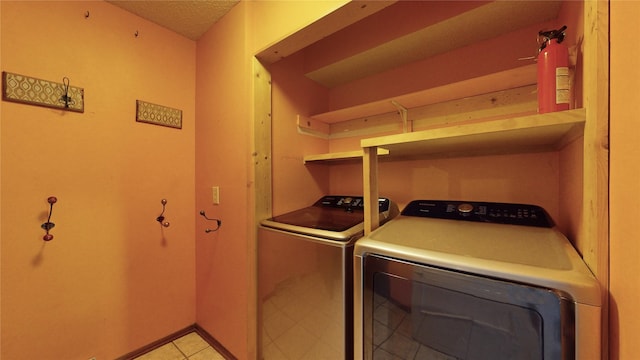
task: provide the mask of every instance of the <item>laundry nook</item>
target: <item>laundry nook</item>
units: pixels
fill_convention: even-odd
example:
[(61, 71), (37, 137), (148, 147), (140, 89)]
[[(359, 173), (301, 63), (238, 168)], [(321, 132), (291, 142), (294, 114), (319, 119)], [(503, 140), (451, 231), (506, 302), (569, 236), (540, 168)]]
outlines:
[(634, 105), (640, 102), (639, 2), (614, 0), (426, 0), (203, 0), (199, 1), (67, 0), (28, 1), (4, 0), (0, 2), (0, 69), (3, 75), (0, 108), (0, 359), (139, 360), (378, 360), (452, 359), (632, 360), (640, 351), (637, 340), (640, 257), (640, 209), (638, 125)]

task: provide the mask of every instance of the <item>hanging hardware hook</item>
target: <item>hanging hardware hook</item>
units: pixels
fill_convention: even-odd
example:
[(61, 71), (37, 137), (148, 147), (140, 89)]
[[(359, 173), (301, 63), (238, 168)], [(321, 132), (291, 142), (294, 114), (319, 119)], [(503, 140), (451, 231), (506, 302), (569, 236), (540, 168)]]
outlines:
[(69, 94), (69, 89), (70, 81), (68, 77), (64, 77), (63, 79), (64, 93), (60, 98), (60, 102), (62, 102), (65, 104), (65, 108), (69, 108), (69, 105), (73, 105), (75, 103), (73, 99)]
[(167, 201), (166, 199), (162, 199), (161, 201), (162, 207), (162, 213), (155, 219), (164, 227), (169, 227), (171, 223), (163, 221), (165, 220), (164, 214), (165, 210), (165, 207), (167, 203)]
[(48, 232), (51, 230), (54, 226), (55, 228), (55, 224), (50, 221), (51, 220), (53, 205), (57, 202), (57, 198), (55, 196), (51, 196), (49, 197), (48, 197), (47, 201), (50, 205), (49, 214), (46, 222), (41, 225), (41, 228), (45, 230), (46, 234), (43, 236), (43, 240), (46, 241), (50, 241), (53, 239), (53, 235)]
[(211, 218), (207, 217), (205, 211), (201, 209), (200, 214), (201, 216), (210, 221), (215, 221), (217, 225), (215, 229), (211, 229), (209, 228), (205, 229), (205, 233), (208, 233), (217, 231), (220, 227), (222, 223), (223, 222), (219, 219), (215, 218)]

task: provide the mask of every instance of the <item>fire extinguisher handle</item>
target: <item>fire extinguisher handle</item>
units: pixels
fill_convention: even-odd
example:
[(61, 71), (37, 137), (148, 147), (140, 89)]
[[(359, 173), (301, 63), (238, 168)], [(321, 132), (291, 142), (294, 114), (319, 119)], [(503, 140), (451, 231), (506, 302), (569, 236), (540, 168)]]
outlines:
[(560, 28), (561, 29), (546, 31), (539, 31), (539, 36), (545, 38), (546, 40), (557, 39), (558, 43), (562, 42), (564, 40), (564, 36), (565, 36), (564, 32), (567, 28), (566, 24)]

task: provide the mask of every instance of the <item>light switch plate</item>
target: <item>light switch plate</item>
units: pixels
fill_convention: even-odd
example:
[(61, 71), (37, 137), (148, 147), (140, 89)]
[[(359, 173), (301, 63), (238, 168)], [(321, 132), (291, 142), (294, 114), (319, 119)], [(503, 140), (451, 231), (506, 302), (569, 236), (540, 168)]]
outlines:
[(220, 197), (219, 186), (213, 186), (212, 189), (212, 200), (213, 204), (218, 205), (220, 202)]

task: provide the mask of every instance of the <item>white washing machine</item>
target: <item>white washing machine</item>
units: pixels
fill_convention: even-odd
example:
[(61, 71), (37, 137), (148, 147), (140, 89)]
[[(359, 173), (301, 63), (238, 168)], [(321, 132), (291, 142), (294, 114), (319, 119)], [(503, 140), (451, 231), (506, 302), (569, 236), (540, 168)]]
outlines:
[(354, 295), (355, 359), (362, 359), (510, 359), (599, 359), (601, 347), (601, 291), (598, 282), (568, 240), (555, 227), (544, 209), (533, 205), (475, 202), (417, 200), (410, 203), (399, 216), (357, 242), (354, 251), (355, 284)]
[[(260, 333), (259, 340), (259, 358), (267, 360), (328, 359), (338, 359), (349, 360), (353, 358), (353, 243), (364, 234), (364, 204), (362, 196), (345, 196), (329, 195), (321, 198), (311, 206), (263, 220), (258, 231), (258, 304)], [(379, 220), (383, 223), (399, 214), (398, 207), (387, 198), (379, 198)]]

